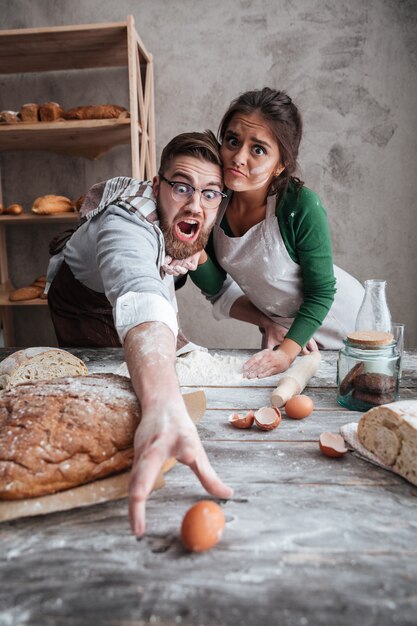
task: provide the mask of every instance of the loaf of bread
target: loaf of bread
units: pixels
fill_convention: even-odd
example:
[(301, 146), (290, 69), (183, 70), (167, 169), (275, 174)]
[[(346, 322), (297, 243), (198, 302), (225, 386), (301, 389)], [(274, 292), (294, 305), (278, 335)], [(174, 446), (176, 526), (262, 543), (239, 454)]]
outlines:
[(358, 438), (364, 447), (375, 455), (386, 465), (415, 485), (417, 485), (417, 400), (405, 400), (372, 408), (361, 417), (358, 424)]
[(14, 302), (19, 302), (36, 299), (42, 294), (44, 288), (37, 286), (31, 285), (29, 286), (22, 287), (12, 291), (9, 295), (9, 301)]
[(74, 203), (68, 198), (63, 196), (48, 194), (40, 197), (35, 200), (31, 209), (33, 213), (47, 215), (74, 211)]
[(0, 214), (11, 215), (18, 215), (22, 213), (23, 211), (23, 206), (19, 204), (15, 203), (12, 204), (6, 207), (3, 207), (3, 205), (0, 205)]
[(15, 111), (6, 111), (6, 110), (0, 112), (0, 123), (11, 124), (19, 123), (21, 121), (20, 118), (19, 113)]
[(20, 117), (23, 122), (32, 123), (37, 123), (39, 120), (39, 105), (35, 103), (28, 103), (21, 106), (20, 111)]
[(64, 113), (64, 109), (57, 103), (53, 102), (47, 102), (40, 105), (39, 108), (39, 115), (40, 121), (46, 122), (50, 122), (58, 120), (63, 118)]
[(83, 361), (69, 352), (61, 349), (49, 347), (31, 347), (13, 353), (0, 362), (0, 389), (9, 389), (18, 385), (34, 381), (56, 378), (66, 376), (76, 376), (88, 374), (88, 370)]
[(107, 104), (105, 105), (97, 105), (81, 106), (70, 109), (65, 112), (65, 119), (71, 120), (72, 119), (86, 120), (97, 119), (108, 119), (117, 118), (122, 114), (127, 114), (127, 108), (117, 105)]
[(11, 500), (40, 496), (57, 492), (126, 470), (132, 465), (134, 433), (140, 420), (140, 408), (129, 379), (112, 374), (96, 374), (91, 376), (70, 377), (24, 384), (0, 393), (0, 498)]

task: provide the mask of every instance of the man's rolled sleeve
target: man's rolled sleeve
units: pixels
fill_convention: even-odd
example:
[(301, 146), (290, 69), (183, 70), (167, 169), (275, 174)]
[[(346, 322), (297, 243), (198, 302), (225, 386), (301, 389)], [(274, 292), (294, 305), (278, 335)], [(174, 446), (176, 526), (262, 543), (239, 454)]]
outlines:
[(176, 339), (178, 332), (178, 326), (176, 313), (172, 305), (162, 296), (152, 293), (146, 293), (128, 292), (117, 299), (115, 309), (115, 324), (121, 343), (123, 343), (127, 334), (133, 327), (146, 322), (161, 322), (166, 324), (171, 329)]

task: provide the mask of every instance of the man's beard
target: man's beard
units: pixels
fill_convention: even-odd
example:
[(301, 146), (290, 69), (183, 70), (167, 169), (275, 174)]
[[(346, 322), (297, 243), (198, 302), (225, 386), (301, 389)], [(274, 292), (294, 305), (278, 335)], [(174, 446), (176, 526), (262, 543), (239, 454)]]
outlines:
[(165, 243), (166, 254), (170, 256), (174, 259), (181, 260), (189, 257), (202, 250), (207, 244), (211, 230), (211, 228), (209, 229), (201, 228), (201, 229), (196, 240), (191, 243), (184, 242), (177, 239), (174, 234), (174, 228), (173, 224), (168, 223), (163, 213), (163, 211), (159, 210), (159, 217), (160, 221), (159, 225), (164, 237)]

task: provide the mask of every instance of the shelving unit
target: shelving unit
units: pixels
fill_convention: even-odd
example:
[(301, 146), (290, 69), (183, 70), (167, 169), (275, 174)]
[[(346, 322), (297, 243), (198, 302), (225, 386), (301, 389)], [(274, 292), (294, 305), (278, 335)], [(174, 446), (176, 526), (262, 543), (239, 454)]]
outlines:
[[(76, 120), (49, 122), (4, 124), (0, 125), (0, 151), (45, 150), (55, 153), (97, 159), (117, 145), (130, 144), (132, 176), (139, 179), (152, 178), (156, 172), (153, 60), (136, 30), (133, 17), (128, 15), (126, 22), (66, 26), (36, 29), (8, 30), (0, 31), (0, 74), (16, 74), (65, 70), (79, 70), (95, 68), (126, 67), (128, 72), (130, 118), (98, 120)], [(0, 215), (0, 318), (2, 323), (5, 347), (13, 345), (13, 330), (12, 307), (46, 305), (48, 301), (40, 299), (20, 302), (9, 302), (9, 294), (14, 288), (9, 277), (6, 238), (6, 227), (44, 223), (76, 222), (78, 215), (70, 213), (50, 216), (41, 216), (25, 213), (18, 216)], [(4, 202), (0, 184), (0, 203)], [(49, 99), (46, 93), (44, 102)]]

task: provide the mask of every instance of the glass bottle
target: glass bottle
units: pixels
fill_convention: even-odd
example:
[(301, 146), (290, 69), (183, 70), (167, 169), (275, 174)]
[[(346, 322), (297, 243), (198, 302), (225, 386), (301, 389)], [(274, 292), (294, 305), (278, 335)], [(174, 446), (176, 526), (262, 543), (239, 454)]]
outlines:
[(378, 331), (391, 332), (391, 317), (386, 298), (386, 280), (369, 279), (365, 281), (365, 292), (363, 300), (357, 316), (355, 330), (360, 331), (365, 331), (373, 330)]

